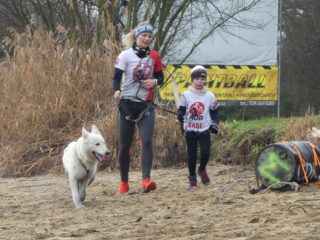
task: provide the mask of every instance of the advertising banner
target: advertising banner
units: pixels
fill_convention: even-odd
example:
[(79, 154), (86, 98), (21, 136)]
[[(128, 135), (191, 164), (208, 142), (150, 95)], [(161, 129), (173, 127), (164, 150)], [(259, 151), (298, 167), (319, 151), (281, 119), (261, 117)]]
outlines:
[[(248, 105), (253, 106), (257, 105), (268, 106), (275, 106), (278, 99), (278, 66), (264, 66), (242, 65), (206, 65), (204, 66), (207, 70), (207, 88), (215, 94), (221, 105)], [(174, 100), (172, 80), (174, 80), (177, 86), (179, 95), (181, 95), (183, 91), (187, 90), (191, 84), (191, 77), (190, 70), (196, 65), (167, 65), (164, 70), (165, 79), (165, 83), (160, 90), (160, 96), (162, 100)]]

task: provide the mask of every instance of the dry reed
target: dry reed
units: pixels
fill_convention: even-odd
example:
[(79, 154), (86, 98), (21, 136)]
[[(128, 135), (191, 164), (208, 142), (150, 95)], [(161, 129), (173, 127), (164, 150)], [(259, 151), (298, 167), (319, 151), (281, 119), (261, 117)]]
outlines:
[(314, 109), (310, 108), (308, 108), (305, 115), (303, 118), (293, 118), (289, 119), (289, 121), (283, 135), (281, 139), (281, 141), (291, 141), (296, 140), (305, 141), (309, 141), (316, 145), (316, 146), (320, 147), (320, 139), (311, 137), (309, 133), (312, 127), (316, 127), (320, 128), (319, 122), (318, 118), (316, 118), (314, 113)]
[[(68, 143), (80, 136), (82, 126), (89, 128), (94, 122), (104, 135), (112, 152), (111, 167), (117, 167), (116, 161), (118, 144), (116, 105), (113, 103), (111, 82), (115, 57), (119, 50), (113, 42), (106, 40), (102, 46), (95, 46), (85, 49), (74, 42), (68, 41), (67, 32), (62, 26), (55, 35), (51, 32), (37, 31), (33, 32), (29, 29), (24, 33), (20, 34), (12, 32), (13, 38), (6, 38), (3, 42), (7, 49), (13, 53), (0, 64), (0, 111), (2, 118), (0, 124), (0, 176), (7, 177), (31, 176), (37, 174), (52, 172), (61, 172), (61, 157), (63, 149)], [(183, 141), (173, 116), (167, 116), (166, 120), (158, 118), (155, 134), (155, 167), (166, 166), (181, 161), (181, 153), (184, 157), (183, 146)], [(133, 167), (139, 166), (139, 151), (134, 151), (132, 162)], [(139, 149), (139, 142), (137, 138), (132, 149)]]

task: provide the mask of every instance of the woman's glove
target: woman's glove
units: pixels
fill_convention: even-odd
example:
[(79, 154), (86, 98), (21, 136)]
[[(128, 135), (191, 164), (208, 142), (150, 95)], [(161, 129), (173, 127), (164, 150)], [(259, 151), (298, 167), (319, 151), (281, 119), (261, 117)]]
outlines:
[(217, 124), (213, 122), (210, 126), (210, 128), (209, 128), (211, 133), (216, 134), (218, 134), (219, 130), (219, 128), (218, 124)]

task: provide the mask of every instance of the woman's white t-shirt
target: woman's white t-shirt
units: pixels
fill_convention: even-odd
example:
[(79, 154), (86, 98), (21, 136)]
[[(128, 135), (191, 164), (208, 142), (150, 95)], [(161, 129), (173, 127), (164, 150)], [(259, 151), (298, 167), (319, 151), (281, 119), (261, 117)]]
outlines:
[(121, 52), (118, 57), (116, 61), (115, 67), (119, 69), (124, 71), (124, 78), (122, 79), (121, 92), (121, 98), (132, 98), (133, 101), (137, 97), (145, 101), (154, 99), (153, 98), (154, 93), (153, 89), (149, 90), (143, 88), (141, 84), (141, 80), (152, 79), (154, 75), (154, 73), (162, 70), (162, 65), (160, 55), (155, 51), (151, 49), (150, 54), (143, 58), (139, 58), (134, 51), (132, 47)]

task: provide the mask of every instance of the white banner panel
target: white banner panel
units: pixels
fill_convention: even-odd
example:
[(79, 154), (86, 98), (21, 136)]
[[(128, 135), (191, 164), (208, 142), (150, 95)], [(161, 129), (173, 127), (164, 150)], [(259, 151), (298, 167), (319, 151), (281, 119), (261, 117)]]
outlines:
[[(231, 35), (221, 30), (213, 32), (214, 34), (201, 43), (193, 53), (183, 64), (213, 64), (246, 65), (277, 65), (277, 42), (278, 20), (278, 0), (265, 0), (251, 10), (240, 15), (241, 19), (251, 20), (248, 24), (260, 25), (264, 27), (256, 29), (251, 29), (248, 27), (229, 27), (227, 28)], [(184, 40), (178, 46), (179, 50), (163, 59), (165, 63), (174, 64), (179, 64), (192, 47), (196, 38), (200, 34), (201, 28), (207, 23), (199, 23), (196, 28), (193, 26), (189, 36), (186, 36)], [(220, 1), (220, 4), (227, 4), (231, 1)]]

